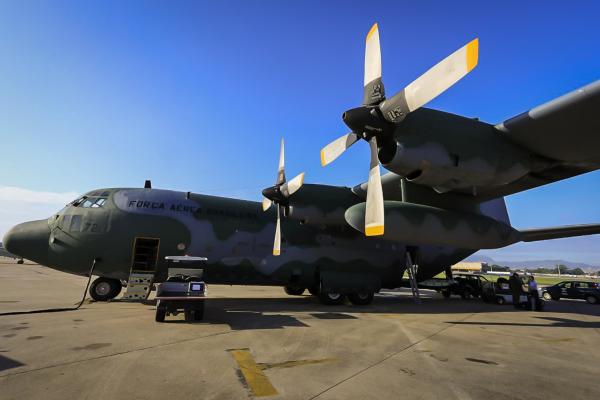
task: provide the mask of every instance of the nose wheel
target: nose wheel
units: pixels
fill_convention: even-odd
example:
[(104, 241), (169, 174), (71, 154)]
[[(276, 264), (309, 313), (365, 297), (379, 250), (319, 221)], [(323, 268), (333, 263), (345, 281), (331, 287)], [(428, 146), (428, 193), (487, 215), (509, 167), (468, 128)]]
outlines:
[(92, 298), (97, 301), (108, 301), (114, 298), (121, 292), (122, 286), (120, 280), (100, 277), (94, 280), (89, 289), (89, 293)]

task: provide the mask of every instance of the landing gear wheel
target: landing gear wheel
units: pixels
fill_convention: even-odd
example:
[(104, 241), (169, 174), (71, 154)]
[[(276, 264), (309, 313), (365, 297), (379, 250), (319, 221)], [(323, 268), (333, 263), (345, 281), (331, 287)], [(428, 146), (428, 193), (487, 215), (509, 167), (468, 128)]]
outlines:
[(284, 289), (286, 294), (290, 295), (299, 296), (303, 294), (305, 290), (305, 288), (296, 286), (285, 286)]
[(158, 305), (156, 310), (155, 319), (156, 322), (164, 322), (166, 314), (166, 307), (165, 307)]
[(100, 277), (94, 280), (90, 287), (89, 292), (90, 296), (96, 301), (107, 301), (112, 299), (116, 297), (120, 292), (122, 288), (121, 282), (117, 279), (113, 279)]
[(308, 287), (308, 289), (309, 293), (313, 296), (318, 296), (319, 294), (319, 290), (317, 286), (312, 286), (314, 287)]
[(550, 301), (551, 299), (552, 301), (552, 297), (549, 292), (544, 292), (542, 296), (544, 300)]
[(362, 292), (358, 293), (354, 293), (348, 294), (348, 297), (351, 303), (355, 305), (367, 305), (372, 303), (374, 296), (374, 292)]
[(586, 302), (590, 304), (596, 304), (598, 303), (598, 299), (594, 296), (593, 295), (589, 295), (585, 297)]
[(328, 292), (330, 293), (319, 293), (318, 297), (321, 303), (327, 305), (338, 305), (343, 304), (344, 301), (346, 296), (344, 294), (338, 293)]

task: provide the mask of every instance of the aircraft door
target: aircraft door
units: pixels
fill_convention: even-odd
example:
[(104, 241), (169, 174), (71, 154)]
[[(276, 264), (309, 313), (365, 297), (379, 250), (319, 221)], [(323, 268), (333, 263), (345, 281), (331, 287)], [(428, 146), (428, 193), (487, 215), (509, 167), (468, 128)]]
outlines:
[(136, 237), (134, 240), (133, 248), (131, 272), (148, 273), (154, 273), (157, 265), (160, 240), (159, 238)]

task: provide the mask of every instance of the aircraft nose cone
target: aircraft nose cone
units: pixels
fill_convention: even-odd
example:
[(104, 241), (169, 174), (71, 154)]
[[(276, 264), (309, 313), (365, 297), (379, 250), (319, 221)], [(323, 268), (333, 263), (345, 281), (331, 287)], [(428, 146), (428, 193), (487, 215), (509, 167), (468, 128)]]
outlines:
[(4, 235), (3, 241), (3, 245), (6, 251), (16, 255), (42, 264), (46, 261), (48, 253), (48, 243), (50, 234), (50, 230), (46, 220), (40, 220), (38, 221), (26, 222), (15, 226)]

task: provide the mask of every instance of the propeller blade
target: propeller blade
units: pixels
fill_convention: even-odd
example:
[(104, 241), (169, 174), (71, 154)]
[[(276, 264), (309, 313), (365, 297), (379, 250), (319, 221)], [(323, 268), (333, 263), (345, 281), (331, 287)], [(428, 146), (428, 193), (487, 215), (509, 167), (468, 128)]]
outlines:
[(280, 185), (284, 183), (286, 181), (285, 176), (285, 171), (284, 150), (284, 140), (282, 137), (281, 141), (280, 150), (280, 155), (276, 185)]
[(284, 196), (287, 197), (291, 196), (293, 194), (302, 187), (304, 180), (305, 173), (303, 172), (298, 175), (291, 180), (285, 183), (281, 186), (281, 191)]
[(370, 168), (368, 182), (365, 217), (365, 236), (379, 236), (384, 234), (384, 199), (383, 197), (379, 163), (377, 152), (377, 147), (376, 138), (374, 137), (369, 140), (370, 149), (371, 151)]
[(263, 211), (267, 211), (271, 206), (272, 205), (272, 201), (270, 199), (264, 198), (263, 197), (262, 203), (262, 207)]
[(275, 236), (274, 240), (273, 253), (274, 256), (279, 256), (281, 251), (281, 238), (280, 217), (280, 207), (278, 204), (277, 209), (277, 218)]
[(321, 165), (326, 166), (337, 158), (347, 149), (356, 142), (360, 138), (355, 133), (351, 132), (351, 133), (344, 135), (333, 141), (326, 146), (321, 150)]
[(385, 98), (385, 93), (383, 84), (381, 78), (381, 56), (379, 35), (377, 22), (375, 23), (366, 36), (364, 72), (364, 91), (363, 104), (367, 106), (377, 104)]
[(380, 109), (385, 119), (393, 123), (397, 123), (403, 120), (407, 114), (421, 107), (448, 89), (472, 70), (478, 64), (478, 39), (475, 39), (470, 42), (434, 66), (398, 93), (391, 98), (384, 101), (380, 104)]

